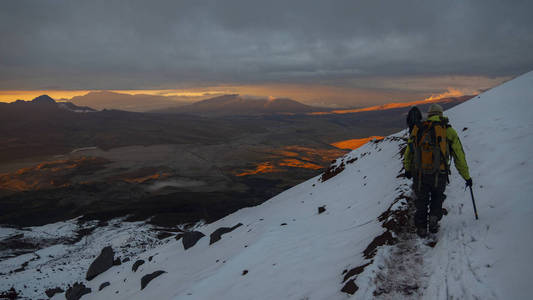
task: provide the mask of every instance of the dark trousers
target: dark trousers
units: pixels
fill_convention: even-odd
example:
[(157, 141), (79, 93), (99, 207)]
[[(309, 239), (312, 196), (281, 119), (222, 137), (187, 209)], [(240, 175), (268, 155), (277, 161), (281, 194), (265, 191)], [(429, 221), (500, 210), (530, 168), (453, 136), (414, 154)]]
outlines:
[(442, 218), (442, 208), (443, 196), (447, 182), (447, 174), (439, 174), (437, 183), (435, 186), (435, 175), (429, 175), (422, 175), (421, 181), (419, 186), (418, 176), (415, 176), (413, 182), (416, 196), (415, 203), (416, 210), (414, 219), (416, 228), (426, 228), (428, 220), (428, 205), (429, 207), (429, 216), (437, 216), (439, 220)]

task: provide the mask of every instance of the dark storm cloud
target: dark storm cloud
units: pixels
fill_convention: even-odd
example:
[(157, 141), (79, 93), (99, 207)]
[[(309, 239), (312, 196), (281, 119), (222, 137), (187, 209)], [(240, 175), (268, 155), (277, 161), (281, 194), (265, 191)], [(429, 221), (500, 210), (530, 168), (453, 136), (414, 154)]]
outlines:
[(382, 76), (457, 75), (505, 76), (516, 75), (533, 69), (533, 19), (530, 14), (533, 9), (533, 1), (274, 1), (3, 1), (0, 13), (0, 89), (54, 88), (113, 89), (178, 87), (193, 84), (284, 82), (303, 83), (341, 82), (345, 79)]

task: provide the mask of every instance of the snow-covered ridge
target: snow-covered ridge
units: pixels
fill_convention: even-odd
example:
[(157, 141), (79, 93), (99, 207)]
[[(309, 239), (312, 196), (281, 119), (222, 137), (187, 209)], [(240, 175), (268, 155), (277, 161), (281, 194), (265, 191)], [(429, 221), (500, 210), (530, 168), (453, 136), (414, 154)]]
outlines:
[[(489, 91), (446, 112), (461, 139), (474, 183), (474, 190), (480, 219), (475, 221), (469, 193), (464, 189), (464, 182), (453, 167), (444, 207), (449, 211), (442, 221), (437, 243), (429, 245), (412, 233), (408, 220), (412, 209), (410, 205), (410, 181), (402, 177), (401, 153), (405, 143), (406, 132), (390, 136), (379, 142), (371, 142), (337, 160), (329, 171), (332, 176), (318, 176), (282, 193), (259, 206), (240, 210), (214, 223), (198, 226), (195, 230), (207, 235), (185, 250), (184, 239), (167, 238), (162, 245), (142, 253), (119, 266), (115, 266), (84, 284), (92, 290), (81, 299), (345, 299), (352, 294), (355, 299), (383, 298), (388, 299), (416, 298), (433, 299), (528, 299), (533, 289), (529, 281), (533, 273), (533, 241), (530, 237), (533, 226), (533, 205), (531, 198), (533, 191), (533, 121), (531, 117), (533, 96), (533, 71)], [(243, 224), (222, 235), (220, 240), (210, 244), (210, 235), (222, 227), (230, 228)], [(164, 270), (141, 290), (142, 277)], [(137, 259), (145, 260), (135, 272), (131, 269)], [(103, 282), (109, 282), (109, 286), (98, 290)], [(58, 294), (53, 299), (65, 299), (64, 294)]]

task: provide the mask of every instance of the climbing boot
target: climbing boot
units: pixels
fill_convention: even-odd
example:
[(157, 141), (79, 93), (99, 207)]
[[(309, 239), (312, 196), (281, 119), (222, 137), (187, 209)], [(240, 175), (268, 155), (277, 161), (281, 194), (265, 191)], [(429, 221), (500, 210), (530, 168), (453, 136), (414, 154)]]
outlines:
[(428, 237), (427, 236), (427, 229), (422, 227), (418, 227), (420, 228), (417, 228), (417, 235), (422, 238)]
[(429, 231), (432, 233), (437, 233), (439, 229), (439, 223), (438, 225), (439, 218), (436, 216), (430, 216), (429, 221)]

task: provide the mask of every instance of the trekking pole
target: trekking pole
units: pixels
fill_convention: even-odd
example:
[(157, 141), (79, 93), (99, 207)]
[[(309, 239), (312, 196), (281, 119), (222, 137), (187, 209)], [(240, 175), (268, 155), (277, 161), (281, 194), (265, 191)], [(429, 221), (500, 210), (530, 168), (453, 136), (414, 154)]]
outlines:
[(472, 186), (470, 186), (470, 192), (472, 200), (475, 216), (476, 220), (478, 220), (478, 216), (475, 202), (473, 192)]

